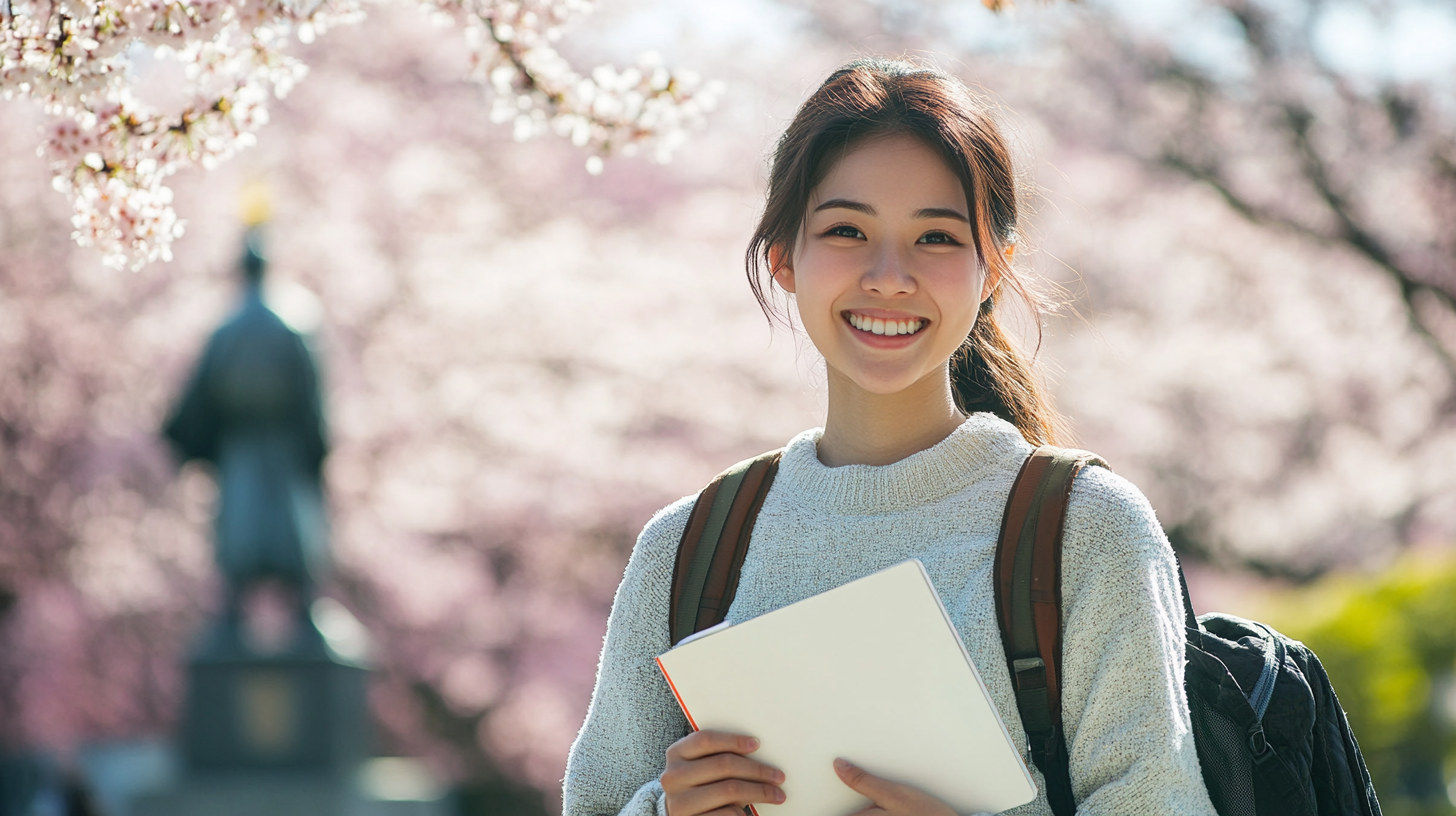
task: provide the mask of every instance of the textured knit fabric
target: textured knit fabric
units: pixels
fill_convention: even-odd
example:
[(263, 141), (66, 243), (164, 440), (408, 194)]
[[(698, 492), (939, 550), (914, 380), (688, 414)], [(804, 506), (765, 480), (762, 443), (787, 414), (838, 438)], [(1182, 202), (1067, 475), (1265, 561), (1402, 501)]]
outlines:
[[(891, 465), (826, 467), (817, 459), (818, 428), (792, 439), (758, 518), (728, 620), (744, 621), (914, 557), (923, 563), (1016, 744), (1026, 744), (994, 612), (992, 569), (1004, 505), (1029, 447), (1014, 427), (989, 414), (975, 414), (941, 443)], [(1180, 589), (1172, 553), (1146, 499), (1129, 482), (1096, 466), (1079, 474), (1070, 499), (1063, 550), (1063, 713), (1078, 814), (1201, 816), (1214, 813), (1201, 777), (1183, 689), (1184, 635)], [(634, 548), (613, 605), (590, 709), (567, 762), (563, 816), (667, 816), (659, 778), (668, 747), (690, 729), (653, 659), (669, 646), (669, 599), (675, 554), (695, 497), (691, 495), (662, 510), (647, 524)], [(1008, 813), (1049, 816), (1045, 795)], [(1045, 790), (1040, 773), (1032, 768), (1039, 790)]]

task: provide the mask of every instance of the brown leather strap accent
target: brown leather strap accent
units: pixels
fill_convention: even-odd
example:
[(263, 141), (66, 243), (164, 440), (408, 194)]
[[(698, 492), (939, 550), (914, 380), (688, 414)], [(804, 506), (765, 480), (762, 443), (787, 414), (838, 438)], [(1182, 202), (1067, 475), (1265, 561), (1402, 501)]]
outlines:
[(720, 607), (722, 616), (725, 616), (736, 594), (742, 567), (747, 554), (758, 515), (775, 478), (781, 457), (782, 451), (777, 451), (766, 468), (765, 474), (738, 535), (738, 543), (734, 550), (729, 573), (730, 580), (725, 588)]
[(750, 467), (729, 510), (700, 601), (698, 617), (693, 631), (700, 631), (722, 622), (731, 603), (738, 583), (738, 571), (746, 554), (749, 539), (759, 509), (776, 472), (779, 459), (779, 452), (772, 452), (769, 456), (759, 458)]
[(670, 611), (669, 616), (670, 642), (674, 644), (691, 633), (676, 631), (676, 616), (674, 612), (679, 607), (687, 574), (698, 544), (702, 537), (713, 502), (724, 475), (719, 473), (699, 494), (679, 543), (670, 594)]
[(1011, 615), (1009, 602), (1015, 555), (1020, 533), (1025, 524), (1039, 485), (1049, 463), (1049, 459), (1032, 455), (1024, 461), (1009, 495), (1001, 529), (993, 569), (995, 606), (1006, 652), (1009, 658), (1012, 652), (1009, 636), (1011, 629)]
[[(674, 645), (687, 636), (722, 621), (736, 591), (738, 576), (758, 510), (772, 483), (782, 451), (777, 450), (737, 464), (715, 477), (699, 494), (679, 543), (670, 594), (669, 621), (670, 642)], [(707, 541), (714, 505), (719, 504), (718, 495), (725, 482), (735, 489), (733, 495), (723, 495), (728, 504), (726, 516), (719, 516), (722, 525), (712, 524), (719, 532), (715, 541)], [(696, 572), (691, 567), (704, 545), (713, 549), (706, 571), (696, 573), (701, 585), (688, 587)], [(691, 602), (697, 604), (691, 615), (681, 607)], [(683, 622), (692, 619), (691, 631)]]
[[(1066, 511), (1075, 476), (1084, 464), (1079, 461), (1071, 463), (1063, 485), (1050, 484), (1044, 494), (1037, 521), (1031, 571), (1031, 599), (1038, 650), (1047, 669), (1046, 678), (1053, 722), (1060, 728), (1061, 722), (1060, 682), (1061, 678), (1061, 578), (1062, 544)], [(1050, 472), (1049, 476), (1062, 476)]]
[[(1103, 460), (1085, 451), (1044, 446), (1037, 449), (1026, 459), (1009, 495), (993, 567), (996, 614), (1020, 712), (1038, 762), (1051, 761), (1047, 752), (1061, 751), (1060, 659), (1061, 654), (1061, 552), (1066, 512), (1075, 476), (1087, 464), (1107, 465)], [(1043, 742), (1035, 745), (1038, 732)], [(1041, 767), (1045, 775), (1053, 770)]]

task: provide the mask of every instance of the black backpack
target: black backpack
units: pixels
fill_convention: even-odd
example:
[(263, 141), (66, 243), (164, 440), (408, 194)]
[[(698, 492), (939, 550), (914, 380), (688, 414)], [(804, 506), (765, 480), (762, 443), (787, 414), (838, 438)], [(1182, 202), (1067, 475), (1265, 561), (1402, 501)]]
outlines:
[[(1219, 613), (1195, 616), (1180, 566), (1187, 633), (1185, 687), (1203, 779), (1220, 816), (1325, 816), (1329, 814), (1379, 815), (1381, 811), (1362, 756), (1328, 678), (1312, 651), (1262, 624)], [(1107, 464), (1090, 452), (1042, 446), (1026, 459), (1008, 498), (995, 561), (995, 606), (1030, 754), (1046, 780), (1049, 803), (1056, 816), (1072, 816), (1075, 810), (1060, 712), (1060, 573), (1062, 530), (1074, 476), (1085, 466)], [(722, 621), (733, 598), (756, 518), (776, 473), (781, 450), (739, 463), (718, 476), (699, 494), (678, 549), (671, 592), (671, 643)]]

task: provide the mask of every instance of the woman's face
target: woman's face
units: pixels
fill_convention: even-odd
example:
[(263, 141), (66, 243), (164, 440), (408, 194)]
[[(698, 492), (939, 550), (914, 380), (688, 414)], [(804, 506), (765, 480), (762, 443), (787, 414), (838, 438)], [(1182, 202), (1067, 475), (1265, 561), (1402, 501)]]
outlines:
[(973, 328), (979, 305), (994, 286), (983, 273), (974, 246), (967, 200), (959, 179), (936, 153), (915, 137), (900, 135), (868, 140), (845, 155), (811, 194), (805, 221), (790, 263), (776, 262), (775, 280), (794, 295), (803, 326), (831, 370), (870, 394), (894, 394), (930, 378), (945, 379), (947, 361)]

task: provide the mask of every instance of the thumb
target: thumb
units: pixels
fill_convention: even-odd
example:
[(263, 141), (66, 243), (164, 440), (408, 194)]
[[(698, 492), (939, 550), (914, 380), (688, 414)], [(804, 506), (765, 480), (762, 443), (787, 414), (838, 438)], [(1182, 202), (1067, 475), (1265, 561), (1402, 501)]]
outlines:
[(890, 785), (884, 780), (843, 758), (836, 758), (833, 765), (838, 776), (847, 786), (883, 807), (891, 794)]

